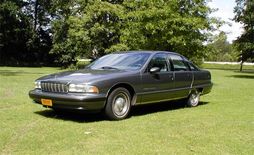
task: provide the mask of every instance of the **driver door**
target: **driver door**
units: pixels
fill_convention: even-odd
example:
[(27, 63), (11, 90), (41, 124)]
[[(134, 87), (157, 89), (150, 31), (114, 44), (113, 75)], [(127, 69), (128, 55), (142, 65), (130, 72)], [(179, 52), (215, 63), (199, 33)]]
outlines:
[[(171, 67), (170, 67), (168, 58), (168, 54), (163, 53), (159, 53), (155, 55), (154, 55), (149, 64), (145, 72), (143, 73), (142, 78), (142, 92), (143, 90), (142, 96), (141, 103), (147, 103), (165, 101), (169, 99), (170, 98), (174, 97), (174, 94), (172, 93), (172, 89), (174, 89), (174, 75), (172, 70), (171, 72)], [(152, 67), (156, 67), (160, 68), (160, 71), (155, 73), (151, 73), (149, 72)]]

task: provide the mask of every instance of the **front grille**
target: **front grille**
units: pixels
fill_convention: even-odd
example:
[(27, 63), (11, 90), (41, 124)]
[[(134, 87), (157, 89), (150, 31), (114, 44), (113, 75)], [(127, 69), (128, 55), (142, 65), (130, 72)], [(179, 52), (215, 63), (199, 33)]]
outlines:
[(68, 88), (67, 84), (60, 83), (46, 82), (41, 82), (41, 87), (42, 91), (49, 92), (62, 93), (66, 93), (68, 92)]

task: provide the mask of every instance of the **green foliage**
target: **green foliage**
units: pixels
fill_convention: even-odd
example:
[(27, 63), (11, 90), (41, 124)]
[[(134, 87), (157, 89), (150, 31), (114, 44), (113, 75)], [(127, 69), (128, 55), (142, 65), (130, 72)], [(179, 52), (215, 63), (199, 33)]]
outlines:
[(119, 43), (117, 44), (112, 46), (108, 49), (105, 50), (106, 53), (110, 53), (120, 51), (127, 51), (131, 49), (125, 44)]
[(236, 0), (237, 5), (235, 8), (234, 13), (235, 11), (235, 16), (234, 20), (243, 24), (244, 26), (244, 32), (234, 43), (239, 52), (239, 61), (241, 61), (243, 62), (248, 60), (249, 59), (253, 61), (254, 61), (254, 12), (254, 0)]
[(195, 61), (199, 61), (206, 54), (207, 50), (203, 43), (207, 40), (208, 32), (214, 29), (212, 25), (217, 23), (218, 21), (208, 16), (212, 10), (207, 5), (207, 0), (193, 0), (191, 1), (179, 0), (90, 0), (4, 0), (0, 5), (0, 49), (1, 63), (12, 62), (41, 63), (54, 61), (66, 67), (77, 62), (77, 57), (95, 58), (111, 52), (129, 50), (159, 50), (176, 51), (190, 58)]
[(76, 64), (77, 69), (83, 69), (84, 68), (92, 62), (90, 61), (78, 61)]
[(222, 31), (219, 35), (215, 36), (212, 42), (207, 45), (208, 48), (210, 52), (208, 52), (206, 56), (206, 60), (211, 61), (237, 61), (237, 53), (231, 44), (227, 41), (227, 37), (225, 33), (223, 32)]
[(50, 54), (55, 54), (56, 56), (55, 62), (60, 63), (66, 67), (71, 63), (76, 62), (75, 57), (76, 56), (74, 50), (73, 51), (73, 46), (74, 42), (70, 42), (67, 38), (67, 33), (69, 26), (64, 20), (59, 20), (55, 22), (54, 21), (53, 27), (54, 31), (53, 42), (53, 46), (50, 52), (52, 53)]
[(205, 48), (202, 43), (206, 40), (206, 35), (205, 30), (210, 30), (212, 21), (208, 16), (211, 10), (207, 6), (205, 1), (180, 1), (176, 0), (170, 1), (153, 1), (155, 0), (137, 1), (134, 0), (123, 3), (126, 9), (125, 23), (126, 27), (122, 30), (121, 42), (126, 45), (132, 50), (136, 49), (159, 50), (164, 50), (175, 51), (180, 53), (192, 59), (195, 59), (203, 57), (205, 50)]
[(208, 31), (212, 30), (212, 25), (218, 21), (208, 17), (208, 16), (211, 11), (204, 0), (200, 1), (186, 1), (180, 0), (167, 1), (144, 0), (138, 1), (134, 0), (124, 1), (114, 1), (110, 0), (106, 1), (94, 0), (96, 1), (87, 1), (82, 3), (78, 0), (76, 3), (70, 4), (70, 8), (75, 8), (72, 14), (65, 16), (64, 20), (60, 19), (56, 21), (54, 26), (53, 49), (50, 51), (60, 56), (58, 60), (63, 63), (74, 62), (76, 57), (82, 55), (88, 57), (92, 57), (94, 53), (91, 51), (97, 51), (97, 55), (100, 56), (111, 52), (127, 50), (165, 50), (178, 52), (194, 60), (200, 60), (205, 54), (206, 48), (202, 43), (207, 39)]
[(52, 42), (50, 35), (50, 5), (49, 0), (45, 1), (39, 0), (5, 0), (0, 3), (0, 39), (1, 43), (0, 48), (1, 48), (0, 57), (0, 65), (38, 65), (52, 62), (52, 58), (50, 57), (48, 52), (51, 47)]
[(104, 55), (106, 50), (110, 49), (112, 45), (114, 45), (119, 42), (120, 24), (120, 16), (123, 12), (122, 6), (117, 4), (103, 1), (95, 0), (97, 1), (90, 1), (86, 3), (72, 4), (70, 5), (77, 6), (76, 11), (68, 16), (67, 15), (65, 20), (59, 20), (55, 22), (54, 29), (54, 42), (53, 49), (50, 51), (59, 55), (60, 56), (59, 61), (67, 64), (73, 61), (77, 61), (75, 59), (77, 56), (84, 55), (87, 57), (92, 57), (93, 55), (92, 51), (96, 49), (98, 56)]
[[(70, 25), (68, 21), (69, 17), (73, 14), (78, 13), (78, 11), (74, 6), (78, 5), (79, 6), (74, 0), (68, 1), (70, 0), (62, 0), (64, 1), (56, 0), (58, 1), (53, 1), (53, 4), (52, 9), (55, 15), (55, 19), (52, 23), (53, 39), (52, 44), (53, 42), (52, 50), (51, 48), (50, 52), (55, 58), (55, 62), (62, 65), (63, 67), (67, 67), (70, 64), (76, 63), (76, 56), (77, 56), (75, 47), (73, 46), (76, 46), (76, 40), (71, 40), (68, 36), (68, 30), (70, 29)], [(83, 3), (86, 1), (83, 1), (79, 3)]]
[(16, 59), (21, 59), (25, 57), (23, 56), (29, 53), (23, 53), (25, 54), (23, 55), (19, 55), (18, 57), (18, 52), (22, 53), (25, 52), (26, 47), (26, 43), (31, 35), (30, 33), (31, 27), (30, 27), (28, 18), (22, 13), (21, 9), (24, 4), (21, 0), (17, 0), (19, 1), (4, 1), (0, 3), (0, 30), (1, 44), (0, 49), (1, 47), (0, 54), (0, 64), (4, 64), (8, 62), (9, 61), (15, 61), (11, 63), (16, 63)]

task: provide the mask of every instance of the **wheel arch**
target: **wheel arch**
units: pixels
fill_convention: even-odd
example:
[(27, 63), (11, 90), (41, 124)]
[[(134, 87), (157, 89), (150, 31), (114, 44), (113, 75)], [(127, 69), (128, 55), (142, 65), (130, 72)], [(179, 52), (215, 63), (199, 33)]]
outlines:
[(121, 88), (120, 87), (124, 88), (128, 90), (131, 96), (131, 105), (134, 105), (136, 101), (136, 93), (134, 87), (127, 83), (118, 83), (114, 85), (108, 90), (106, 97), (107, 96), (108, 99), (109, 94), (114, 90), (117, 88)]
[(196, 90), (202, 94), (204, 89), (205, 88), (199, 87), (193, 87), (189, 92), (189, 96), (192, 92), (192, 91)]

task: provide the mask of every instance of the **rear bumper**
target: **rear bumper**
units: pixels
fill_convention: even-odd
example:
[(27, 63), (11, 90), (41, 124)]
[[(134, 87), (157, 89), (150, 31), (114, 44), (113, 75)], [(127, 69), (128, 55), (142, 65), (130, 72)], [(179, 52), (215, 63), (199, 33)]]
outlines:
[(202, 89), (202, 91), (201, 95), (204, 95), (210, 93), (212, 89), (213, 85), (212, 81), (211, 83), (198, 85), (194, 86), (193, 87), (193, 88), (198, 89)]
[(35, 103), (41, 104), (41, 99), (51, 99), (53, 104), (51, 108), (68, 109), (87, 110), (100, 110), (104, 108), (106, 101), (106, 95), (104, 94), (84, 94), (74, 93), (62, 94), (58, 93), (44, 92), (40, 90), (36, 89), (35, 90), (31, 90), (29, 93), (29, 97), (34, 100)]
[(212, 89), (213, 85), (213, 83), (209, 83), (211, 84), (204, 85), (203, 88), (202, 95), (204, 95), (210, 93)]

